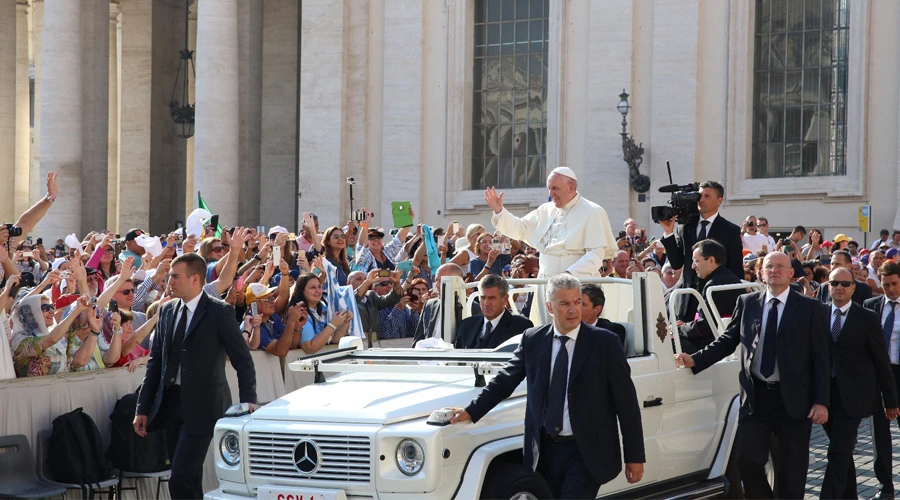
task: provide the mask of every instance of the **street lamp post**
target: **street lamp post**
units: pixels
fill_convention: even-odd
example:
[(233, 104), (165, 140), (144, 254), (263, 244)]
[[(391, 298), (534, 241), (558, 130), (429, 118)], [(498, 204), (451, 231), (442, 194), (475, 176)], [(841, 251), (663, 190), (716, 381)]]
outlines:
[(644, 150), (641, 143), (636, 145), (632, 136), (627, 133), (627, 124), (626, 117), (631, 107), (628, 101), (629, 94), (624, 91), (619, 95), (620, 99), (616, 109), (623, 115), (622, 124), (622, 130), (621, 134), (624, 159), (629, 168), (631, 186), (637, 193), (644, 193), (648, 191), (650, 187), (650, 181), (649, 177), (640, 173), (639, 168), (642, 163), (642, 157)]
[[(195, 115), (195, 105), (190, 103), (189, 86), (189, 77), (195, 78), (195, 71), (193, 59), (193, 51), (189, 50), (189, 36), (188, 32), (189, 22), (189, 8), (194, 0), (185, 0), (184, 49), (179, 51), (180, 59), (175, 81), (170, 100), (170, 115), (176, 126), (176, 135), (180, 138), (188, 139), (194, 135)], [(181, 83), (180, 102), (177, 98), (180, 94), (176, 91)]]

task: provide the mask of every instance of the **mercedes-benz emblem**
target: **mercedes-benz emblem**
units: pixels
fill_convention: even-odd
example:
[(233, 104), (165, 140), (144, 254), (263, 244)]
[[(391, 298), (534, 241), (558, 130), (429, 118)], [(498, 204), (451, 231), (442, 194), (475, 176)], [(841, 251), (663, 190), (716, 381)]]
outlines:
[(293, 452), (293, 458), (294, 464), (298, 471), (304, 474), (312, 474), (319, 468), (320, 451), (316, 444), (312, 441), (302, 440), (295, 445)]

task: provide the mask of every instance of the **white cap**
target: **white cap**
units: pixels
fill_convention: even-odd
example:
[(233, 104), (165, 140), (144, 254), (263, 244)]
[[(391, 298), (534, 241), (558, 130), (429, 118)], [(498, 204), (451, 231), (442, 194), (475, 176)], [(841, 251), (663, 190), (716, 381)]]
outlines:
[(158, 236), (154, 237), (150, 237), (146, 235), (140, 235), (135, 240), (137, 244), (144, 248), (148, 254), (150, 254), (153, 258), (161, 254), (163, 250), (160, 238)]
[(61, 265), (67, 262), (67, 258), (57, 258), (52, 262), (51, 266), (51, 270), (54, 271), (58, 270)]
[(268, 235), (271, 236), (275, 234), (284, 233), (288, 233), (288, 231), (285, 227), (281, 226), (274, 226), (269, 230)]
[(561, 166), (552, 170), (550, 175), (555, 174), (559, 174), (572, 179), (577, 182), (577, 178), (573, 170), (568, 167)]

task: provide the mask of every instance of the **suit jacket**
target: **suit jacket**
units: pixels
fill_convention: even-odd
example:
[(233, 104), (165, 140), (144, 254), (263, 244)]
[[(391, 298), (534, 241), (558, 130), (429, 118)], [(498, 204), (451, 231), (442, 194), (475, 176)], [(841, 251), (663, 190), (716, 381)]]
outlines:
[[(780, 377), (783, 402), (790, 418), (805, 420), (813, 404), (830, 405), (830, 365), (828, 348), (826, 339), (829, 334), (818, 301), (790, 290), (779, 324), (776, 343), (777, 365)], [(753, 412), (755, 391), (751, 366), (764, 322), (763, 313), (766, 290), (740, 296), (730, 324), (724, 333), (702, 350), (692, 355), (695, 365), (692, 370), (697, 374), (732, 353), (740, 345), (742, 349), (742, 368), (739, 379), (742, 390), (742, 413), (749, 414)]]
[(420, 316), (416, 327), (414, 339), (412, 346), (415, 347), (417, 342), (431, 336), (438, 322), (438, 316), (440, 312), (440, 298), (434, 298), (427, 301)]
[(358, 295), (355, 295), (358, 308), (363, 329), (366, 332), (379, 332), (380, 328), (380, 310), (395, 306), (401, 300), (401, 296), (392, 289), (391, 292), (383, 296), (378, 295), (374, 290), (368, 290), (365, 295), (366, 300), (365, 304)]
[[(866, 283), (858, 280), (854, 280), (856, 287), (852, 296), (851, 295), (851, 300), (861, 305), (867, 300), (873, 297), (872, 288)], [(830, 284), (828, 283), (824, 283), (817, 289), (817, 300), (823, 303), (831, 303)]]
[[(693, 321), (687, 322), (679, 328), (680, 334), (698, 345), (705, 345), (714, 340), (711, 319), (706, 317), (703, 309), (698, 307), (699, 317)], [(713, 301), (720, 315), (724, 317), (732, 315), (739, 297), (747, 292), (744, 288), (734, 290), (717, 292), (712, 295)], [(705, 299), (708, 288), (713, 286), (738, 284), (742, 281), (729, 269), (724, 266), (719, 266), (707, 278), (701, 292)]]
[(615, 334), (619, 337), (621, 341), (623, 346), (625, 345), (627, 334), (626, 328), (622, 325), (601, 317), (599, 317), (593, 326), (607, 330)]
[[(254, 364), (248, 347), (242, 336), (233, 308), (222, 300), (209, 296), (204, 291), (185, 333), (180, 363), (181, 383), (181, 400), (184, 422), (213, 426), (231, 404), (231, 397), (225, 374), (226, 354), (237, 373), (239, 382), (241, 402), (256, 403), (256, 381)], [(152, 422), (159, 412), (165, 385), (164, 381), (169, 353), (172, 348), (177, 312), (184, 302), (176, 300), (163, 305), (159, 310), (160, 318), (157, 326), (138, 401), (137, 414), (148, 416), (148, 422)]]
[[(676, 288), (691, 288), (696, 286), (698, 290), (703, 286), (696, 273), (691, 267), (693, 246), (697, 241), (697, 228), (699, 224), (699, 220), (686, 225), (682, 224), (676, 225), (673, 235), (662, 239), (670, 265), (675, 269), (683, 268), (682, 275), (677, 284)], [(724, 218), (721, 212), (707, 229), (707, 238), (712, 239), (722, 244), (726, 250), (726, 260), (724, 265), (736, 276), (743, 277), (742, 256), (743, 244), (740, 227)], [(697, 308), (696, 300), (691, 297), (682, 297), (678, 305), (677, 318), (686, 322), (692, 320)]]
[[(491, 333), (486, 344), (482, 348), (492, 349), (497, 347), (514, 336), (521, 334), (526, 330), (534, 326), (532, 322), (527, 318), (504, 311), (496, 327)], [(471, 349), (478, 348), (478, 338), (482, 331), (485, 319), (484, 315), (473, 315), (461, 322), (458, 326), (454, 343), (455, 347), (459, 349)]]
[[(875, 408), (897, 408), (898, 404), (894, 378), (884, 341), (884, 337), (879, 315), (872, 311), (852, 302), (844, 321), (836, 343), (830, 333), (830, 326), (834, 319), (831, 303), (822, 305), (823, 317), (829, 327), (828, 342), (832, 364), (836, 371), (835, 381), (838, 385), (843, 407), (851, 417), (860, 418), (871, 416)], [(879, 397), (879, 386), (883, 399)]]
[[(624, 463), (644, 463), (645, 458), (640, 408), (627, 361), (619, 340), (614, 334), (582, 323), (576, 340), (567, 389), (570, 423), (580, 452), (591, 475), (598, 483), (603, 484), (615, 478), (621, 470), (623, 461), (620, 453), (619, 427), (623, 438)], [(551, 353), (554, 329), (552, 324), (527, 330), (508, 364), (465, 409), (476, 423), (491, 409), (509, 396), (526, 377), (528, 388), (525, 421), (524, 464), (535, 471), (540, 455), (542, 416), (545, 412), (550, 384)]]
[[(884, 295), (873, 297), (862, 303), (863, 307), (876, 312), (880, 325), (883, 313), (884, 303)], [(890, 348), (890, 337), (884, 336), (884, 344), (886, 350)], [(900, 308), (898, 308), (896, 314), (900, 314)], [(884, 333), (882, 324), (882, 334)]]

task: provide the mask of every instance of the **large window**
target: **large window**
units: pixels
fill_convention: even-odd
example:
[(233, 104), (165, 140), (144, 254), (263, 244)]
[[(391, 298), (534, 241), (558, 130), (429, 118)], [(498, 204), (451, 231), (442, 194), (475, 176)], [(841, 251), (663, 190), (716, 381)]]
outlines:
[(546, 151), (549, 0), (475, 0), (472, 120), (471, 189), (481, 189), (491, 186), (506, 188), (543, 187), (546, 174)]
[(756, 0), (754, 87), (753, 142), (751, 177), (758, 178), (846, 175), (849, 18), (848, 0)]

